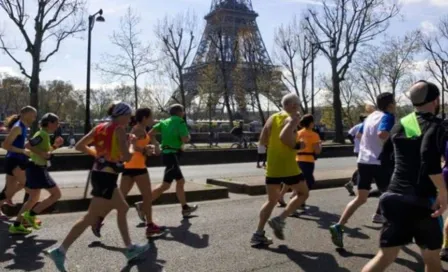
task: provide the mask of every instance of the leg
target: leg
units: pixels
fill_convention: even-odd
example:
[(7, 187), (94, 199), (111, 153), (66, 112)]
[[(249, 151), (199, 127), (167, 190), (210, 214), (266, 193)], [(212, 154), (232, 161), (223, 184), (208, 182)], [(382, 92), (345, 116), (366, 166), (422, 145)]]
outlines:
[(53, 187), (46, 190), (50, 193), (50, 196), (44, 200), (31, 210), (35, 214), (39, 214), (43, 212), (46, 209), (51, 206), (58, 201), (61, 197), (61, 192), (59, 187), (57, 186)]
[[(401, 247), (391, 247), (389, 248), (381, 248), (375, 257), (366, 264), (362, 270), (362, 272), (382, 272), (384, 271), (394, 262), (398, 255)], [(442, 271), (438, 270), (438, 272)]]
[(258, 168), (262, 167), (260, 165), (260, 161), (262, 160), (261, 156), (263, 155), (259, 153), (257, 155), (257, 165), (256, 163), (257, 168)]
[(161, 195), (171, 187), (171, 182), (167, 182), (165, 181), (156, 188), (152, 191), (152, 200), (153, 202), (157, 200)]
[[(29, 195), (29, 198), (27, 202), (25, 202), (18, 214), (15, 222), (14, 223), (14, 227), (20, 227), (23, 221), (23, 214), (28, 211), (32, 209), (36, 204), (39, 201), (41, 189), (26, 189)], [(32, 226), (34, 222), (29, 222), (27, 223), (31, 223)]]
[(130, 176), (124, 175), (122, 175), (120, 185), (120, 190), (123, 196), (127, 196), (134, 185), (134, 178)]
[(357, 209), (367, 202), (368, 197), (369, 193), (369, 190), (363, 190), (359, 189), (356, 198), (349, 202), (346, 207), (338, 223), (340, 225), (345, 225), (351, 217), (356, 211)]
[(425, 249), (426, 250), (422, 250), (422, 255), (425, 265), (425, 272), (438, 272), (443, 271), (441, 262), (440, 257), (440, 249), (433, 250)]
[(186, 205), (187, 205), (186, 197), (184, 188), (185, 184), (185, 182), (184, 178), (180, 178), (182, 179), (176, 180), (176, 195), (182, 207), (183, 207)]
[(21, 167), (17, 167), (13, 170), (13, 174), (16, 182), (14, 188), (12, 188), (12, 194), (8, 195), (7, 193), (7, 200), (12, 200), (12, 199), (14, 195), (25, 187), (26, 179), (26, 175), (25, 171), (20, 168)]
[(142, 210), (144, 213), (146, 217), (146, 222), (149, 224), (153, 223), (152, 212), (152, 201), (151, 184), (149, 174), (144, 174), (146, 175), (142, 175), (135, 177), (135, 179), (136, 183), (141, 193), (143, 201)]
[(279, 197), (278, 202), (280, 205), (280, 206), (285, 207), (286, 205), (286, 203), (284, 199), (284, 196), (288, 191), (290, 187), (285, 184), (284, 183), (281, 189)]
[(267, 184), (266, 188), (268, 196), (268, 200), (263, 205), (260, 211), (260, 216), (259, 223), (256, 231), (260, 233), (263, 232), (265, 226), (275, 207), (279, 198), (281, 188), (281, 184)]
[(296, 184), (292, 185), (291, 186), (294, 191), (298, 193), (297, 194), (294, 198), (290, 200), (287, 206), (281, 214), (280, 217), (283, 221), (284, 220), (300, 207), (307, 200), (309, 196), (309, 190), (306, 182), (303, 182), (303, 181)]
[(117, 210), (117, 224), (124, 243), (126, 247), (132, 246), (131, 245), (131, 241), (128, 228), (127, 217), (127, 213), (129, 209), (129, 207), (125, 199), (120, 190), (116, 189), (113, 191), (112, 202), (113, 208)]

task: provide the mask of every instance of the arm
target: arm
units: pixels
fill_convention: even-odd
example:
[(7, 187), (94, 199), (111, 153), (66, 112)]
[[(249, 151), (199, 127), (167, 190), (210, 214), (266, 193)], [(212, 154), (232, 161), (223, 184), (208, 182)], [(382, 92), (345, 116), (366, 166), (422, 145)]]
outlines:
[(297, 128), (299, 120), (298, 116), (296, 116), (291, 118), (291, 117), (287, 119), (286, 124), (283, 128), (280, 134), (280, 139), (282, 143), (286, 145), (292, 149), (296, 149), (297, 145), (296, 140), (296, 135), (295, 131)]
[(130, 151), (130, 147), (128, 142), (126, 133), (125, 129), (121, 127), (117, 127), (115, 131), (118, 142), (119, 147), (122, 158), (123, 161), (126, 162), (130, 161), (132, 157), (132, 152)]
[(21, 135), (22, 131), (21, 128), (16, 126), (17, 127), (13, 127), (3, 143), (2, 144), (2, 148), (10, 152), (12, 152), (26, 155), (26, 153), (25, 149), (22, 149), (15, 147), (12, 145), (14, 141), (17, 137)]
[(141, 152), (139, 153), (143, 153), (145, 152), (145, 148), (143, 148), (136, 146), (136, 142), (138, 138), (144, 135), (143, 133), (147, 133), (144, 131), (140, 131), (133, 128), (130, 133), (131, 135), (135, 135), (134, 139), (131, 141), (130, 142), (130, 149), (134, 151)]
[(158, 122), (160, 123), (155, 124), (148, 133), (150, 136), (154, 136), (155, 139), (155, 135), (159, 134), (160, 132), (161, 134), (161, 122)]
[(261, 132), (259, 142), (262, 145), (268, 146), (271, 130), (272, 124), (272, 115), (267, 121), (264, 126)]
[(97, 155), (96, 150), (93, 148), (89, 147), (89, 143), (90, 145), (94, 140), (94, 134), (95, 130), (93, 129), (79, 141), (76, 143), (75, 148), (76, 150), (91, 156), (96, 157)]
[(190, 135), (186, 124), (185, 121), (183, 121), (180, 123), (179, 134), (183, 143), (187, 143), (191, 140), (191, 136)]
[(356, 137), (357, 139), (361, 139), (362, 137), (362, 136), (364, 129), (364, 124), (361, 124), (361, 125), (357, 133), (356, 132)]
[(154, 153), (155, 155), (159, 155), (161, 153), (160, 144), (156, 138), (157, 137), (151, 137), (151, 143), (154, 147)]
[(44, 159), (48, 159), (50, 158), (50, 154), (49, 152), (45, 152), (41, 150), (38, 148), (37, 147), (43, 140), (43, 139), (39, 134), (31, 139), (25, 144), (25, 148), (31, 151), (35, 154), (39, 156)]
[(316, 140), (314, 144), (313, 145), (314, 152), (317, 156), (318, 155), (321, 153), (322, 149), (322, 143), (318, 134), (316, 134)]
[(385, 114), (382, 118), (379, 125), (378, 130), (378, 136), (382, 141), (386, 141), (389, 138), (391, 129), (393, 128), (395, 121), (395, 119), (393, 115), (391, 114)]

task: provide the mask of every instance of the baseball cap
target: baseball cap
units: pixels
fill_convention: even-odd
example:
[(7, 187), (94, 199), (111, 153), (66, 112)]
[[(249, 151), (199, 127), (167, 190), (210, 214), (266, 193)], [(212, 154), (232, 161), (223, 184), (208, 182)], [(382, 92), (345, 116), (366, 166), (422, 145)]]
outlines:
[[(417, 82), (409, 89), (408, 95), (414, 107), (415, 106), (421, 106), (427, 103), (431, 102), (435, 100), (440, 96), (440, 92), (438, 87), (433, 83), (423, 80), (421, 80)], [(422, 83), (424, 84), (419, 84)]]

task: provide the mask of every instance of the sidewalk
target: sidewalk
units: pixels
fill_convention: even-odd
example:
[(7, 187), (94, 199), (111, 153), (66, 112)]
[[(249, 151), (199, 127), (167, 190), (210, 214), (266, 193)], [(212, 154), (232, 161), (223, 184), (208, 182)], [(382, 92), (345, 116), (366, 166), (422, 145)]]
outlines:
[[(207, 179), (207, 184), (215, 185), (225, 187), (232, 193), (241, 194), (245, 194), (253, 196), (266, 194), (265, 181), (265, 176), (245, 176), (239, 177), (212, 179)], [(334, 168), (331, 172), (325, 171), (316, 171), (314, 175), (316, 180), (313, 190), (318, 189), (323, 189), (343, 186), (344, 184), (348, 182), (356, 168), (352, 167), (339, 170), (334, 170)]]

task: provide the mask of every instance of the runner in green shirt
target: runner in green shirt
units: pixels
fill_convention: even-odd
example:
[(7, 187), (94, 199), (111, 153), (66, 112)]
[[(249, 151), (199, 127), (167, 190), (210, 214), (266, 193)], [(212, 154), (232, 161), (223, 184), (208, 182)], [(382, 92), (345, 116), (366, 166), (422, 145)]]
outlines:
[[(40, 225), (36, 222), (36, 216), (59, 200), (61, 196), (60, 189), (49, 174), (47, 169), (50, 165), (49, 161), (51, 157), (51, 151), (60, 147), (64, 142), (61, 137), (56, 138), (54, 145), (51, 146), (49, 134), (54, 133), (59, 126), (59, 120), (58, 116), (52, 113), (46, 113), (40, 121), (41, 129), (37, 132), (33, 136), (26, 145), (27, 149), (31, 150), (31, 157), (29, 165), (26, 170), (26, 187), (29, 194), (29, 199), (25, 202), (20, 211), (14, 224), (10, 226), (9, 231), (15, 234), (17, 229), (23, 228), (23, 220), (34, 229), (40, 229)], [(43, 188), (51, 194), (48, 198), (36, 205), (39, 200), (40, 192)], [(28, 234), (33, 231), (27, 228), (28, 232), (22, 234)]]
[(190, 137), (186, 123), (184, 119), (184, 107), (178, 103), (170, 106), (169, 112), (172, 117), (161, 121), (151, 129), (150, 134), (153, 135), (160, 133), (162, 138), (162, 157), (163, 163), (166, 167), (162, 184), (157, 187), (152, 193), (152, 200), (154, 201), (170, 188), (173, 180), (176, 180), (176, 191), (178, 199), (182, 206), (182, 214), (185, 218), (198, 209), (198, 205), (190, 206), (187, 204), (184, 187), (185, 185), (185, 180), (181, 171), (179, 161), (184, 144), (190, 142)]

